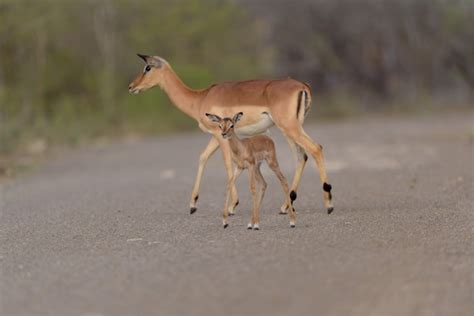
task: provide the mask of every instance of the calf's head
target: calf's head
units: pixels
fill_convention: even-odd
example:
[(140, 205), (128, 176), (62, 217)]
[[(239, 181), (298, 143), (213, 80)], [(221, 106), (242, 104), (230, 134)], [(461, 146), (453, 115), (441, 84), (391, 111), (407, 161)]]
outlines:
[(241, 117), (243, 116), (243, 112), (239, 112), (234, 115), (233, 118), (227, 117), (222, 118), (216, 115), (208, 113), (206, 113), (206, 115), (211, 121), (220, 124), (218, 125), (221, 131), (221, 134), (224, 139), (229, 139), (233, 137), (234, 135), (234, 127), (236, 123), (240, 121)]

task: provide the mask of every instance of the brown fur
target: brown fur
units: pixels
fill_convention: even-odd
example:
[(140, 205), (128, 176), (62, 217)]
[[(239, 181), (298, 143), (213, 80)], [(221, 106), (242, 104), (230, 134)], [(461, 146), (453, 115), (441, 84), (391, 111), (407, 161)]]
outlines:
[(296, 218), (294, 210), (291, 204), (288, 185), (286, 178), (282, 174), (277, 160), (274, 142), (270, 137), (263, 135), (259, 135), (244, 139), (241, 139), (236, 135), (234, 127), (240, 120), (244, 113), (239, 112), (232, 118), (225, 118), (221, 119), (219, 116), (207, 113), (206, 116), (215, 124), (220, 128), (222, 137), (228, 140), (232, 153), (232, 158), (236, 165), (236, 169), (234, 175), (230, 180), (223, 213), (223, 221), (224, 227), (227, 227), (227, 220), (228, 216), (230, 189), (235, 183), (236, 177), (245, 169), (249, 170), (250, 189), (253, 197), (253, 208), (251, 220), (248, 227), (250, 228), (259, 229), (259, 212), (267, 185), (261, 173), (260, 168), (261, 163), (265, 161), (278, 177), (282, 186), (286, 200), (289, 206), (290, 226), (294, 228)]
[[(196, 120), (203, 131), (210, 133), (214, 136), (200, 156), (198, 172), (191, 198), (190, 206), (195, 209), (196, 204), (195, 198), (198, 194), (203, 170), (208, 159), (220, 146), (222, 151), (229, 180), (233, 177), (231, 150), (228, 142), (219, 136), (219, 128), (206, 119), (205, 113), (213, 113), (222, 117), (228, 117), (239, 111), (245, 112), (245, 116), (239, 124), (240, 128), (252, 126), (262, 121), (262, 113), (267, 113), (273, 122), (284, 134), (297, 157), (298, 163), (291, 190), (296, 191), (305, 165), (304, 155), (307, 151), (315, 160), (319, 171), (321, 183), (328, 183), (321, 146), (313, 141), (303, 130), (304, 115), (297, 116), (296, 110), (298, 106), (305, 109), (305, 113), (309, 110), (311, 102), (311, 92), (308, 85), (293, 79), (263, 80), (256, 80), (233, 82), (227, 82), (213, 85), (206, 89), (198, 90), (191, 89), (184, 85), (165, 60), (157, 56), (141, 56), (151, 68), (151, 70), (140, 74), (129, 86), (129, 92), (136, 93), (146, 90), (155, 86), (160, 86), (179, 109)], [(232, 201), (230, 213), (238, 200), (237, 192), (234, 185), (231, 189)], [(323, 191), (325, 206), (332, 209), (332, 202), (328, 193)], [(298, 96), (304, 90), (307, 97), (304, 104), (298, 103)], [(281, 209), (285, 211), (290, 205), (284, 204)]]

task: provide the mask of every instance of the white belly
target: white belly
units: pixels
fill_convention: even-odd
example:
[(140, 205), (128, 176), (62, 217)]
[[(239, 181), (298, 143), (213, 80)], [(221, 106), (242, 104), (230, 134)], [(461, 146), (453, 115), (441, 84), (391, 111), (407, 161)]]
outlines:
[(274, 123), (271, 117), (268, 113), (262, 113), (261, 118), (258, 122), (253, 124), (240, 127), (236, 126), (235, 132), (236, 132), (238, 136), (247, 137), (265, 133), (268, 129), (274, 125)]

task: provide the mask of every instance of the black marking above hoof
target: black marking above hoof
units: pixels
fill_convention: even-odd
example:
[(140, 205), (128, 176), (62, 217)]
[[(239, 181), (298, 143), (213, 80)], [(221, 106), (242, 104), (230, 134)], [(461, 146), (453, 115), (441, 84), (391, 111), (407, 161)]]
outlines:
[(223, 225), (223, 227), (224, 229), (228, 227), (228, 224), (227, 223)]
[(194, 214), (197, 210), (197, 208), (195, 207), (191, 207), (190, 210), (190, 214)]
[(199, 195), (196, 195), (194, 198), (194, 202), (196, 203), (199, 197)]
[(296, 201), (297, 195), (297, 194), (293, 189), (290, 193), (290, 197), (292, 204), (295, 199)]
[(323, 186), (323, 190), (328, 193), (329, 197), (329, 200), (333, 199), (332, 198), (331, 189), (332, 191), (332, 186), (329, 184), (325, 182), (324, 182)]
[(333, 187), (329, 184), (325, 182), (324, 181), (323, 188), (324, 191), (329, 193), (330, 191), (331, 193), (332, 188)]
[(327, 214), (331, 214), (333, 212), (334, 208), (335, 207), (330, 207), (328, 208), (327, 209)]
[(237, 200), (234, 205), (234, 210), (239, 204), (239, 200)]
[(308, 156), (305, 152), (303, 158), (305, 162), (308, 160)]

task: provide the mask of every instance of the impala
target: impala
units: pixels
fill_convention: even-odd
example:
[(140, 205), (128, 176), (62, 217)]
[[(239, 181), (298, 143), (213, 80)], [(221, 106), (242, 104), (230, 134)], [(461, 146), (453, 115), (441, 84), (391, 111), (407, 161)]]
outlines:
[[(220, 146), (228, 178), (228, 189), (231, 193), (231, 203), (228, 210), (231, 215), (239, 202), (235, 185), (230, 181), (233, 177), (232, 158), (232, 153), (228, 140), (222, 138), (219, 127), (208, 119), (205, 114), (210, 113), (224, 117), (228, 117), (237, 112), (245, 112), (245, 117), (239, 122), (239, 126), (235, 132), (240, 136), (247, 137), (264, 133), (274, 125), (278, 127), (287, 139), (297, 159), (297, 166), (291, 187), (291, 194), (296, 198), (296, 193), (309, 153), (315, 160), (322, 184), (324, 203), (329, 215), (333, 210), (331, 186), (328, 182), (322, 151), (322, 146), (314, 142), (305, 132), (303, 128), (303, 122), (311, 106), (311, 90), (308, 85), (290, 78), (273, 80), (255, 80), (219, 83), (204, 89), (197, 90), (187, 87), (176, 74), (167, 61), (160, 57), (137, 54), (146, 64), (144, 69), (129, 86), (129, 92), (135, 94), (157, 86), (164, 90), (174, 105), (183, 112), (197, 121), (201, 130), (213, 136), (200, 156), (197, 175), (191, 196), (190, 207), (191, 215), (197, 210), (197, 203), (202, 175), (207, 161)], [(286, 201), (281, 208), (281, 213), (287, 213), (290, 206)]]
[(214, 114), (206, 113), (206, 116), (213, 122), (217, 123), (222, 133), (222, 137), (229, 140), (229, 144), (232, 151), (234, 161), (236, 165), (235, 171), (228, 188), (223, 214), (223, 226), (225, 229), (228, 225), (227, 220), (228, 216), (229, 188), (234, 186), (235, 181), (243, 169), (248, 169), (249, 175), (250, 188), (253, 200), (253, 207), (251, 220), (248, 225), (248, 229), (259, 230), (259, 213), (267, 185), (260, 170), (261, 162), (266, 161), (268, 165), (276, 175), (280, 182), (285, 195), (286, 202), (289, 206), (290, 227), (294, 228), (296, 218), (294, 210), (292, 206), (295, 195), (290, 195), (287, 181), (280, 170), (275, 149), (275, 145), (272, 139), (265, 135), (257, 135), (241, 140), (235, 133), (236, 124), (241, 120), (244, 112), (238, 112), (233, 118), (227, 117), (222, 118)]

